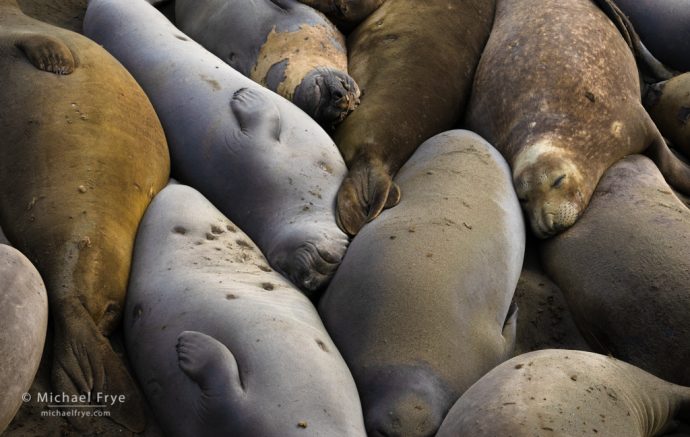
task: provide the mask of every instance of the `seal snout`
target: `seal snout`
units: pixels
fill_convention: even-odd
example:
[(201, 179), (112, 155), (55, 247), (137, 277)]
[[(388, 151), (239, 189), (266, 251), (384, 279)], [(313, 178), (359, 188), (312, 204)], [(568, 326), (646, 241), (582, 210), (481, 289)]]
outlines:
[(421, 437), (434, 436), (440, 426), (445, 415), (459, 395), (452, 396), (443, 385), (438, 377), (426, 368), (413, 366), (402, 368), (392, 368), (369, 376), (369, 381), (379, 381), (366, 386), (362, 394), (367, 435), (381, 437)]
[(359, 104), (360, 90), (354, 80), (344, 72), (330, 69), (318, 69), (305, 77), (297, 89), (294, 96), (294, 102), (317, 121), (323, 125), (332, 126), (342, 122)]

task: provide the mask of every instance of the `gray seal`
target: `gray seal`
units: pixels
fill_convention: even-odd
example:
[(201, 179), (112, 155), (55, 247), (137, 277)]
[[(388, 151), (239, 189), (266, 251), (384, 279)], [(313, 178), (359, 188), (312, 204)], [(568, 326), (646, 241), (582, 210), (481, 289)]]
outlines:
[(291, 103), (240, 74), (178, 30), (160, 12), (143, 0), (92, 0), (85, 18), (85, 34), (100, 43), (125, 65), (146, 91), (158, 113), (169, 142), (174, 177), (196, 188), (255, 241), (272, 265), (308, 294), (313, 295), (327, 284), (342, 258), (348, 243), (347, 236), (337, 227), (333, 205), (338, 188), (346, 172), (345, 164), (332, 140), (320, 126)]
[(137, 238), (124, 326), (127, 350), (137, 376), (167, 436), (267, 436), (286, 437), (312, 435), (335, 437), (364, 436), (361, 408), (355, 384), (346, 365), (325, 329), (312, 302), (279, 274), (269, 268), (266, 260), (251, 240), (198, 192), (188, 186), (170, 185), (154, 199), (143, 220)]
[(371, 436), (432, 436), (455, 400), (472, 384), (493, 367), (511, 356), (514, 343), (516, 311), (511, 302), (520, 274), (525, 246), (525, 228), (520, 207), (511, 183), (508, 166), (498, 152), (476, 134), (466, 131), (450, 131), (427, 140), (399, 172), (396, 181), (407, 194), (395, 208), (384, 211), (378, 219), (366, 225), (353, 240), (342, 264), (319, 305), (320, 315), (352, 371), (362, 399), (367, 433)]

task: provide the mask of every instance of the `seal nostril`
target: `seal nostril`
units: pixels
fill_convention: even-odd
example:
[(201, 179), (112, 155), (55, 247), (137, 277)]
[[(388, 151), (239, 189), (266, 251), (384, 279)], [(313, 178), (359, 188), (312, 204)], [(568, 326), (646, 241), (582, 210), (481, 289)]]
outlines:
[(344, 94), (342, 92), (338, 91), (334, 91), (332, 95), (335, 100), (341, 100), (344, 96)]

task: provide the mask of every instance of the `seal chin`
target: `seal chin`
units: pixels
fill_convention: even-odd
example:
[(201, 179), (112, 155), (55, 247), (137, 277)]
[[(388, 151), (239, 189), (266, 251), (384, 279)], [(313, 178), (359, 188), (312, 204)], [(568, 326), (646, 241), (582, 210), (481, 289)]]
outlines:
[(314, 70), (307, 75), (296, 89), (293, 99), (294, 103), (322, 125), (330, 127), (337, 125), (345, 119), (349, 113), (353, 111), (359, 103), (360, 91), (354, 80), (348, 75), (340, 71), (327, 68), (320, 68)]
[(310, 298), (316, 298), (321, 291), (327, 286), (341, 262), (349, 243), (348, 239), (344, 234), (330, 235), (322, 234), (312, 237), (304, 237), (305, 230), (295, 230), (290, 238), (285, 239), (271, 250), (269, 258), (277, 271), (287, 278), (300, 289)]
[(560, 203), (554, 209), (551, 205), (541, 208), (530, 216), (531, 227), (534, 233), (538, 238), (545, 239), (558, 234), (573, 226), (583, 211), (573, 202), (565, 201)]

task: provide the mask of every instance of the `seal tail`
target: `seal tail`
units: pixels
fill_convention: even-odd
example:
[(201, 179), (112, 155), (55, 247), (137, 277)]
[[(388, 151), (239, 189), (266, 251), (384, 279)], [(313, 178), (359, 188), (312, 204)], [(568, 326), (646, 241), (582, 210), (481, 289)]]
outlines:
[(593, 0), (596, 5), (605, 13), (618, 29), (633, 53), (636, 59), (639, 68), (642, 72), (643, 82), (658, 82), (669, 79), (679, 74), (679, 73), (663, 65), (643, 44), (629, 19), (618, 7), (613, 0)]
[(649, 123), (651, 124), (656, 132), (656, 137), (646, 151), (646, 154), (653, 160), (668, 183), (675, 189), (686, 195), (690, 195), (690, 164), (681, 159), (677, 154), (672, 151), (659, 131), (650, 119)]

